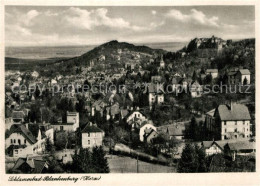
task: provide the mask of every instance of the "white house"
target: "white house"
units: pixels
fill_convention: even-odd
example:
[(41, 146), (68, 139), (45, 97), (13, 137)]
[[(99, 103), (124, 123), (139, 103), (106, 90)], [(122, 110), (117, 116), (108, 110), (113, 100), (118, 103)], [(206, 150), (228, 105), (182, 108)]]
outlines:
[(218, 76), (218, 69), (207, 69), (206, 71), (206, 75), (211, 75), (213, 79), (217, 78)]
[(29, 126), (27, 125), (16, 125), (16, 124), (11, 127), (10, 132), (5, 140), (5, 147), (9, 153), (15, 157), (26, 157), (29, 155), (33, 155), (42, 153), (45, 149), (45, 142), (47, 138), (48, 136), (52, 142), (53, 140), (53, 129), (50, 125), (42, 127), (40, 125), (39, 128), (37, 136), (34, 136), (31, 131), (27, 128)]
[(209, 130), (213, 129), (213, 131), (215, 139), (223, 139), (221, 140), (227, 139), (248, 138), (249, 138), (251, 133), (250, 130), (250, 122), (251, 118), (248, 109), (245, 105), (231, 102), (230, 104), (222, 104), (217, 107), (214, 114), (214, 121), (211, 126), (210, 124), (209, 126)]
[(151, 109), (153, 104), (157, 104), (159, 105), (163, 103), (164, 101), (164, 91), (161, 86), (161, 85), (151, 83), (148, 87), (148, 91), (149, 95), (148, 96), (150, 109)]
[(59, 131), (73, 131), (75, 132), (79, 126), (79, 113), (77, 112), (67, 112), (67, 122), (65, 123), (57, 123), (53, 124), (53, 126), (54, 130)]
[(82, 133), (82, 148), (91, 148), (95, 146), (102, 146), (103, 142), (103, 138), (105, 134), (104, 131), (99, 128), (95, 125), (93, 125), (90, 121), (90, 123), (86, 125), (84, 129), (83, 129), (81, 133)]
[(143, 121), (147, 120), (146, 116), (141, 112), (137, 109), (135, 110), (134, 110), (128, 113), (128, 115), (124, 118), (126, 118), (126, 122), (128, 123), (133, 120), (135, 119), (139, 119), (139, 120)]
[(139, 138), (142, 143), (144, 140), (145, 130), (150, 129), (154, 129), (152, 130), (157, 131), (157, 129), (153, 124), (151, 121), (149, 121), (144, 124), (142, 126), (139, 131)]
[(203, 92), (203, 88), (197, 81), (193, 81), (190, 86), (190, 90), (191, 96), (192, 98), (201, 97), (201, 96)]

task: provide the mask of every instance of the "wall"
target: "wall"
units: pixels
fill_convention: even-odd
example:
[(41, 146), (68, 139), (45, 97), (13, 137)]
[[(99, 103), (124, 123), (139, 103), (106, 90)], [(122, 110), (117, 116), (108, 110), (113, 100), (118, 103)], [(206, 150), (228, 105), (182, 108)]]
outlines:
[[(82, 148), (91, 148), (95, 146), (102, 146), (103, 136), (104, 134), (101, 132), (97, 132), (95, 133), (82, 133)], [(89, 143), (90, 141), (90, 145)]]
[[(225, 134), (228, 137), (230, 133), (234, 135), (237, 135), (237, 138), (243, 138), (243, 136), (240, 136), (239, 133), (241, 133), (245, 135), (244, 138), (249, 138), (250, 136), (250, 122), (249, 120), (247, 121), (226, 121), (226, 125), (224, 121), (222, 121), (221, 126), (221, 135), (222, 140), (225, 139)], [(235, 129), (237, 129), (237, 132), (235, 132)], [(235, 139), (235, 136), (234, 137)]]

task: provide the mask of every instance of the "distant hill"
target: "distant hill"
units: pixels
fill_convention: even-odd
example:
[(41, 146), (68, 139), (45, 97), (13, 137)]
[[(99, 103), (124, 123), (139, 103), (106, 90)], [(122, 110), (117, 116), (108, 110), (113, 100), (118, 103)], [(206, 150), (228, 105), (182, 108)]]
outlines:
[[(115, 67), (123, 67), (127, 63), (134, 63), (134, 64), (143, 62), (149, 59), (159, 55), (167, 53), (167, 51), (160, 49), (153, 49), (149, 47), (145, 46), (137, 46), (129, 43), (123, 42), (119, 42), (115, 40), (103, 44), (87, 52), (80, 56), (65, 60), (60, 60), (56, 62), (55, 67), (57, 70), (63, 74), (69, 74), (75, 72), (76, 68), (92, 66), (93, 67), (100, 65), (106, 65), (106, 68), (109, 68), (112, 64)], [(50, 70), (53, 70), (54, 65), (48, 65), (46, 68)], [(45, 72), (47, 71), (45, 68)]]

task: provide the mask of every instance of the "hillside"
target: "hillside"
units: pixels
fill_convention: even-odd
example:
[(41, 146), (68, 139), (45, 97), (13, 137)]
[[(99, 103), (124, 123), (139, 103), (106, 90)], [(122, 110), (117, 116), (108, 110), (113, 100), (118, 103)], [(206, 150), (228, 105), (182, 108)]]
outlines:
[[(143, 62), (147, 61), (151, 58), (166, 53), (166, 51), (161, 49), (153, 49), (146, 46), (138, 46), (124, 42), (119, 42), (115, 40), (108, 42), (101, 45), (78, 57), (73, 58), (65, 60), (61, 60), (55, 63), (55, 65), (47, 65), (44, 70), (46, 75), (48, 70), (51, 72), (59, 72), (62, 74), (71, 74), (76, 73), (76, 69), (82, 67), (86, 67), (90, 66), (94, 68), (97, 68), (102, 66), (106, 68), (115, 68), (124, 67), (126, 63), (133, 64), (139, 64)], [(43, 68), (38, 70), (43, 71)]]

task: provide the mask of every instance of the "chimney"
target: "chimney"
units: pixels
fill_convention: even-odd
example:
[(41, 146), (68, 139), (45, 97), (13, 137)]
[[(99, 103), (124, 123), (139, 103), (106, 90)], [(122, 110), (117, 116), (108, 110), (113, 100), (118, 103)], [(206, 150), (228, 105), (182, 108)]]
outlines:
[(92, 122), (90, 122), (89, 125), (92, 126)]
[(137, 105), (136, 110), (139, 110), (139, 107)]
[(232, 100), (230, 100), (230, 110), (232, 110), (233, 104)]
[(131, 107), (131, 112), (133, 109), (133, 107)]

